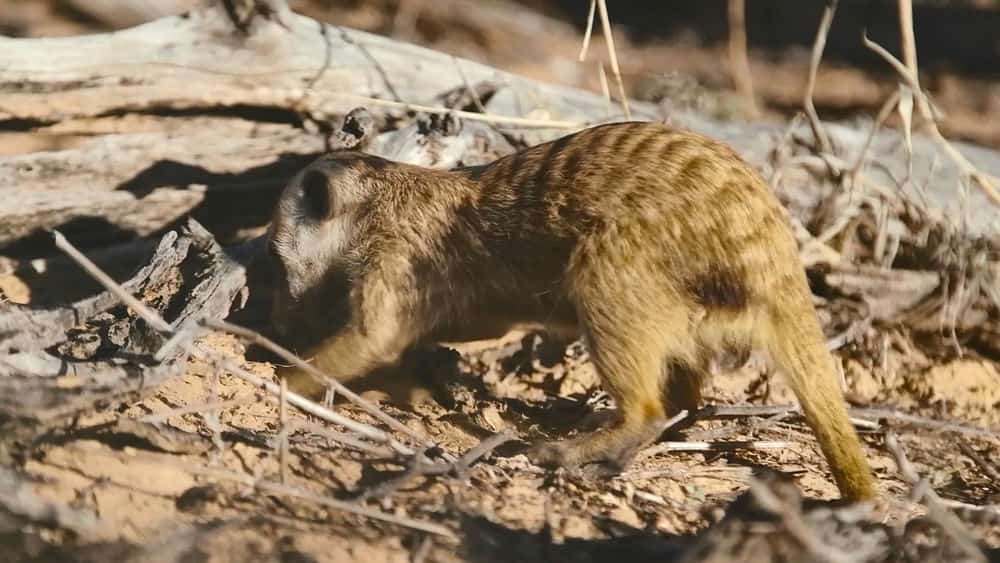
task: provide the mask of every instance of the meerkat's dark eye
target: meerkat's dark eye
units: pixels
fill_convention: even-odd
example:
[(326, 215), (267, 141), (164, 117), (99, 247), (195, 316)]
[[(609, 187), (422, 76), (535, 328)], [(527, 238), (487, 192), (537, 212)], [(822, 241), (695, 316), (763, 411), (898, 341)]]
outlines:
[(308, 216), (320, 220), (324, 220), (331, 217), (333, 209), (332, 195), (327, 177), (323, 173), (316, 171), (310, 171), (304, 177), (301, 184), (305, 211)]

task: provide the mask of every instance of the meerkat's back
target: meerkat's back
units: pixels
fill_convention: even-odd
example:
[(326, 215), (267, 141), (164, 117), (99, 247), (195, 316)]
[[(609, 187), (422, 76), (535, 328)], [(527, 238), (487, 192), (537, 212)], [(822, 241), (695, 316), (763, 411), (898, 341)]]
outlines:
[(848, 497), (869, 498), (874, 495), (873, 480), (845, 408), (834, 367), (812, 305), (810, 292), (785, 212), (765, 181), (728, 146), (699, 135), (648, 122), (598, 126), (502, 159), (481, 172), (483, 184), (513, 189), (523, 214), (518, 231), (538, 240), (538, 230), (575, 241), (567, 257), (563, 288), (575, 306), (597, 368), (623, 414), (615, 430), (539, 450), (555, 463), (574, 465), (597, 456), (629, 458), (635, 448), (659, 432), (656, 422), (680, 410), (697, 408), (710, 355), (721, 349), (765, 349), (789, 380), (842, 490)]

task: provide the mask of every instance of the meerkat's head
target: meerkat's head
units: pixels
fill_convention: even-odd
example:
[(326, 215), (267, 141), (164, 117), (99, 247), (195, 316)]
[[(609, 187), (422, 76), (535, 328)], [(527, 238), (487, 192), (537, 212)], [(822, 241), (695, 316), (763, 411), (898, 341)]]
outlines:
[(336, 271), (345, 263), (358, 222), (377, 182), (374, 174), (389, 161), (352, 151), (339, 151), (322, 157), (308, 166), (293, 178), (281, 194), (266, 236), (268, 253), (273, 263), (276, 279), (272, 313), (274, 328), (279, 335), (288, 335), (293, 323), (298, 326), (327, 317), (332, 313), (325, 306), (337, 289)]

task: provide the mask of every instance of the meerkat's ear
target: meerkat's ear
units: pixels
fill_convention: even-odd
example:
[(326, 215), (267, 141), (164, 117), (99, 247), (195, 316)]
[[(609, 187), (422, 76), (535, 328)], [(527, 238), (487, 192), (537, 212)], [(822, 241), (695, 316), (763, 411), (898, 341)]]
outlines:
[(302, 198), (305, 214), (310, 217), (320, 221), (324, 221), (332, 218), (334, 209), (334, 195), (328, 177), (324, 173), (314, 170), (306, 173), (301, 182)]

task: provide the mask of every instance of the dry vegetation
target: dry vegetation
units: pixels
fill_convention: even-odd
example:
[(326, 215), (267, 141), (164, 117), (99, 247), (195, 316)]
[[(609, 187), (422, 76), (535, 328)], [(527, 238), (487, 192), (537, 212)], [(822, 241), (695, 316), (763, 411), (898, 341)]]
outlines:
[[(599, 422), (609, 408), (580, 342), (559, 350), (535, 333), (412, 353), (398, 369), (373, 374), (354, 390), (336, 389), (324, 405), (298, 398), (273, 377), (273, 363), (297, 361), (245, 326), (267, 332), (268, 282), (257, 261), (256, 241), (278, 189), (303, 164), (331, 146), (360, 146), (388, 157), (435, 166), (483, 162), (579, 125), (624, 117), (616, 77), (631, 64), (620, 47), (602, 96), (537, 83), (480, 65), (298, 17), (273, 1), (219, 2), (106, 40), (80, 38), (78, 44), (0, 40), (0, 285), (0, 544), (12, 560), (127, 561), (564, 561), (645, 560), (670, 561), (1000, 561), (1000, 231), (992, 188), (1000, 171), (1000, 153), (946, 140), (939, 132), (906, 48), (892, 70), (893, 91), (862, 126), (823, 123), (814, 110), (787, 123), (720, 121), (744, 110), (704, 112), (706, 92), (690, 94), (676, 77), (665, 103), (630, 102), (628, 111), (640, 119), (666, 119), (730, 141), (771, 180), (796, 225), (821, 318), (842, 365), (849, 401), (886, 502), (878, 508), (832, 504), (837, 492), (787, 389), (754, 358), (744, 366), (721, 361), (704, 409), (688, 415), (625, 474), (598, 483), (574, 472), (541, 470), (518, 452), (520, 440), (577, 432)], [(489, 26), (466, 15), (465, 33), (485, 38), (519, 19), (501, 3), (485, 5)], [(803, 70), (807, 107), (824, 92), (821, 39)], [(545, 48), (560, 32), (573, 37), (573, 58), (583, 37), (554, 22), (552, 34), (527, 33)], [(609, 29), (605, 0), (596, 0), (594, 35)], [(22, 21), (45, 21), (38, 4), (21, 12)], [(738, 40), (731, 47), (737, 69), (745, 66)], [(396, 13), (396, 27), (407, 30), (407, 13)], [(883, 127), (894, 115), (900, 129)]]

